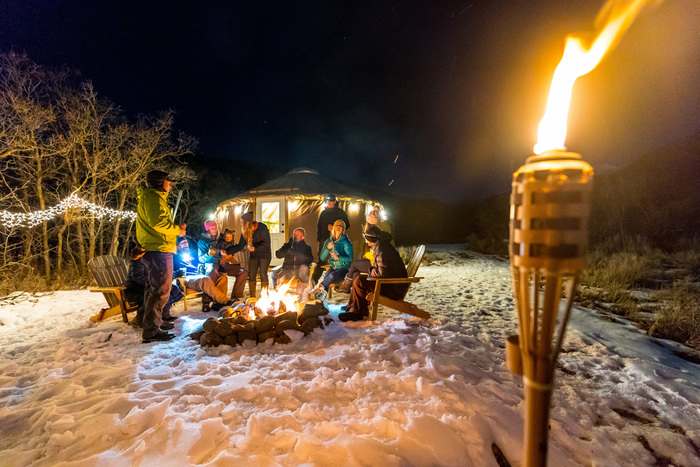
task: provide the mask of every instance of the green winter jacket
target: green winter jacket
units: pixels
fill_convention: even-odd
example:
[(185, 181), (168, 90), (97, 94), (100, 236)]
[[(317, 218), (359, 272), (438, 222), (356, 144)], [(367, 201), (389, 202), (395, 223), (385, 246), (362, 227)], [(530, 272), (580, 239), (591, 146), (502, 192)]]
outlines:
[(173, 221), (167, 201), (168, 192), (149, 188), (139, 188), (137, 195), (138, 202), (137, 211), (136, 230), (137, 240), (146, 251), (155, 251), (171, 253), (177, 253), (176, 239), (180, 233), (180, 229)]
[[(353, 259), (353, 249), (352, 244), (346, 234), (344, 232), (337, 241), (333, 241), (333, 248), (329, 250), (328, 245), (332, 240), (332, 237), (325, 241), (324, 246), (319, 256), (322, 261), (328, 261), (332, 269), (349, 269), (351, 263)], [(337, 259), (332, 258), (331, 252), (337, 253), (338, 257)]]

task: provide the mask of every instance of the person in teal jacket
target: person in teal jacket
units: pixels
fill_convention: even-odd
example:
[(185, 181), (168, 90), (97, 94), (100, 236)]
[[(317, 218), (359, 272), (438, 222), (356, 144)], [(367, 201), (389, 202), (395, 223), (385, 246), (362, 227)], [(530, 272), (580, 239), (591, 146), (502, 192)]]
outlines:
[(345, 232), (346, 226), (343, 220), (339, 219), (334, 222), (330, 238), (326, 240), (320, 254), (320, 261), (328, 261), (329, 267), (321, 283), (327, 293), (331, 284), (337, 282), (342, 281), (347, 273), (353, 258), (353, 247)]
[(144, 343), (170, 340), (176, 336), (164, 330), (173, 328), (172, 323), (163, 323), (162, 318), (162, 310), (169, 296), (173, 278), (173, 257), (177, 250), (177, 236), (185, 234), (185, 225), (178, 226), (174, 222), (167, 201), (168, 193), (173, 184), (168, 178), (168, 173), (154, 169), (146, 175), (147, 187), (139, 190), (137, 212), (136, 229), (137, 241), (146, 251), (142, 259), (147, 271), (148, 277), (144, 295), (144, 313), (142, 327), (142, 339)]

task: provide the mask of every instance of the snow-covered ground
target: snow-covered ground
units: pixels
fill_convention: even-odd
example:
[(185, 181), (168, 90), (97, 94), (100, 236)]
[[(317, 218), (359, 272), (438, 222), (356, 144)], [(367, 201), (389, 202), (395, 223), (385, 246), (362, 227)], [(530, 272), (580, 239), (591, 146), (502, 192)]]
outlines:
[[(494, 442), (512, 465), (522, 465), (522, 378), (512, 375), (505, 366), (504, 342), (517, 328), (508, 264), (452, 245), (428, 247), (429, 265), (419, 268), (424, 280), (410, 290), (408, 299), (435, 316), (429, 321), (408, 319), (380, 310), (380, 321), (344, 324), (338, 321), (288, 345), (262, 344), (204, 349), (186, 336), (211, 314), (175, 309), (177, 338), (167, 343), (141, 344), (140, 333), (116, 319), (92, 325), (87, 318), (106, 304), (102, 295), (85, 290), (59, 292), (0, 308), (0, 466), (47, 465), (398, 465), (497, 465), (491, 447)], [(610, 322), (591, 310), (577, 307), (573, 312), (560, 360), (552, 406), (549, 465), (700, 465), (700, 367), (673, 355), (679, 344), (651, 339), (625, 320)], [(337, 316), (343, 296), (335, 296), (329, 309)]]

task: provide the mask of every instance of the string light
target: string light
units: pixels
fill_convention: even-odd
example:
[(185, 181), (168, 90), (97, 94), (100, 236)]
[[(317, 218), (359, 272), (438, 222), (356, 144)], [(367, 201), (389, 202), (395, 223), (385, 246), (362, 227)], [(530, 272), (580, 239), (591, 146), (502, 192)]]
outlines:
[(0, 224), (8, 228), (23, 227), (31, 228), (41, 224), (42, 222), (52, 220), (58, 215), (63, 213), (69, 209), (81, 209), (87, 211), (99, 219), (106, 218), (110, 221), (118, 220), (127, 220), (134, 221), (138, 215), (132, 211), (121, 211), (97, 205), (87, 201), (73, 194), (56, 205), (44, 211), (34, 211), (30, 213), (12, 213), (8, 211), (0, 211)]

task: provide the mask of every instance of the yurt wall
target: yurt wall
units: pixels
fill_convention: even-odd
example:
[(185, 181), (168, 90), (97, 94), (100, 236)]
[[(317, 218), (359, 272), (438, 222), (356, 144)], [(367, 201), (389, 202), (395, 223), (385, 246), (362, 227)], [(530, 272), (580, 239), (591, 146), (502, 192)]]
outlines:
[[(287, 215), (285, 225), (285, 233), (287, 241), (294, 229), (300, 227), (304, 228), (306, 232), (306, 243), (311, 246), (315, 261), (318, 248), (317, 235), (317, 225), (320, 212), (325, 206), (325, 196), (308, 197), (298, 196), (287, 196)], [(356, 258), (360, 257), (364, 251), (365, 242), (362, 236), (362, 230), (366, 222), (366, 214), (371, 210), (374, 203), (358, 199), (338, 197), (338, 206), (346, 211), (350, 225), (347, 234), (353, 245), (353, 251)], [(219, 205), (216, 215), (217, 223), (222, 231), (227, 228), (235, 231), (234, 238), (239, 240), (241, 232), (240, 216), (249, 211), (255, 211), (256, 203), (264, 201), (265, 197), (233, 199)]]

